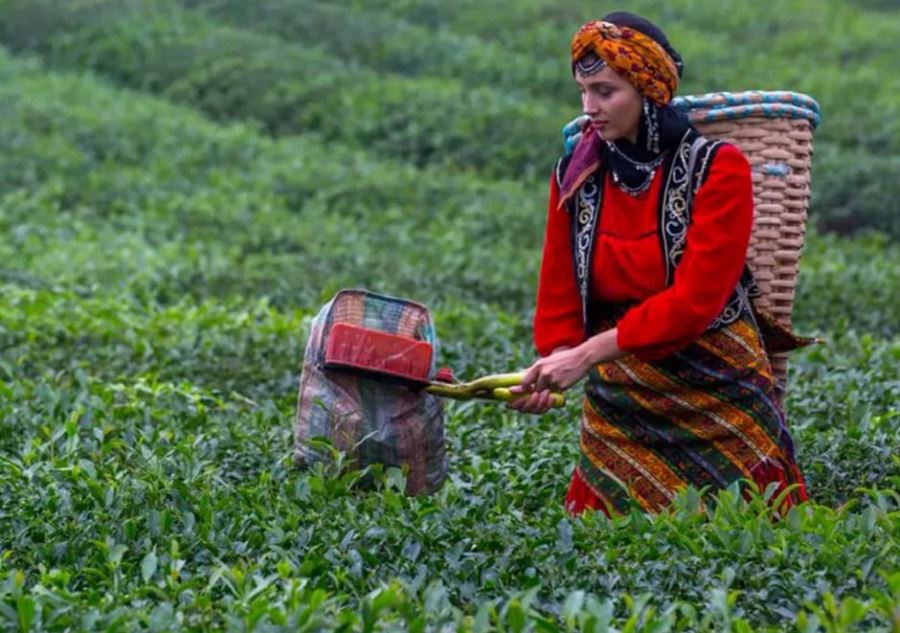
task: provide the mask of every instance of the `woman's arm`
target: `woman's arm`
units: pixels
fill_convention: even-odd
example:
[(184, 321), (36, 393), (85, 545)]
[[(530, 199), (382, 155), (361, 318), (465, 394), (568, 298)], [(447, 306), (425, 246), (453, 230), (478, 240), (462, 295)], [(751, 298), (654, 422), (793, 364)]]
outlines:
[(540, 356), (547, 356), (560, 347), (573, 347), (584, 341), (584, 328), (582, 320), (580, 298), (576, 284), (570, 238), (570, 217), (566, 211), (558, 208), (558, 190), (555, 175), (550, 178), (548, 207), (533, 327), (534, 344)]
[(593, 336), (576, 347), (560, 350), (535, 362), (525, 373), (522, 384), (522, 392), (546, 390), (561, 391), (567, 389), (586, 375), (597, 364), (611, 361), (628, 354), (617, 345), (617, 327)]
[(550, 391), (564, 391), (580, 380), (597, 364), (614, 360), (627, 354), (617, 346), (617, 330), (614, 328), (593, 336), (578, 346), (570, 348), (561, 348), (534, 363), (525, 373), (521, 386), (510, 388), (515, 393), (520, 393), (526, 396), (510, 403), (509, 408), (531, 413), (545, 413), (550, 407)]
[(645, 360), (657, 360), (676, 352), (697, 339), (720, 313), (739, 280), (745, 261), (753, 220), (753, 196), (750, 166), (743, 154), (734, 146), (726, 145), (716, 153), (708, 177), (695, 196), (691, 221), (687, 231), (684, 254), (675, 272), (673, 284), (629, 310), (617, 325), (619, 347)]

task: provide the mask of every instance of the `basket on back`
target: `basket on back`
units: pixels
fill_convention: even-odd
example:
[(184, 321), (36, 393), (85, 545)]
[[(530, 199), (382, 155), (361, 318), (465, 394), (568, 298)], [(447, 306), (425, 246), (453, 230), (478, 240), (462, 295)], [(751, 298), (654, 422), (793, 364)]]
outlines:
[[(790, 327), (800, 257), (804, 242), (810, 195), (810, 173), (813, 131), (820, 121), (819, 107), (812, 98), (798, 93), (749, 91), (737, 93), (716, 93), (676, 98), (672, 103), (686, 112), (699, 131), (709, 138), (726, 140), (740, 148), (752, 165), (755, 208), (754, 223), (747, 260), (762, 293), (755, 305), (771, 313), (783, 326)], [(786, 388), (787, 352), (771, 353), (780, 398)]]

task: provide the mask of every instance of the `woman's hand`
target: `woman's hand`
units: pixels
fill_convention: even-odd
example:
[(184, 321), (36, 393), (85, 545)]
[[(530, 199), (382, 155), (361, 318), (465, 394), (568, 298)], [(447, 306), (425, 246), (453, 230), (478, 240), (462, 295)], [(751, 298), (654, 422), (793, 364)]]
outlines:
[(536, 392), (525, 392), (521, 386), (515, 386), (510, 388), (511, 392), (524, 395), (507, 403), (507, 408), (530, 414), (542, 414), (552, 408), (551, 399), (552, 392), (549, 390), (543, 390)]
[(613, 328), (596, 335), (575, 348), (559, 348), (548, 356), (539, 359), (525, 372), (521, 385), (510, 388), (511, 392), (524, 395), (506, 404), (508, 408), (528, 413), (542, 414), (550, 408), (551, 391), (564, 391), (586, 376), (596, 364), (611, 361), (624, 356), (625, 352), (617, 346), (617, 329)]
[(591, 365), (587, 361), (581, 348), (559, 350), (547, 357), (539, 359), (526, 371), (521, 385), (510, 388), (510, 391), (523, 396), (508, 403), (506, 407), (526, 413), (542, 414), (551, 408), (552, 392), (561, 392), (580, 380), (590, 369)]
[(577, 382), (587, 374), (593, 365), (585, 354), (583, 346), (557, 351), (550, 355), (536, 361), (525, 373), (521, 385), (524, 393), (547, 390), (558, 391), (564, 391)]

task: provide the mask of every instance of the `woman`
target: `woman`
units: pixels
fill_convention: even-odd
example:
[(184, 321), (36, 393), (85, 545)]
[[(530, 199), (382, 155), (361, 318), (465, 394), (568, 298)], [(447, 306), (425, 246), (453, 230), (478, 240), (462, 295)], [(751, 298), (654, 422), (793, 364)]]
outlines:
[(745, 263), (753, 215), (751, 172), (747, 160), (734, 145), (705, 140), (670, 103), (684, 65), (661, 30), (646, 20), (627, 13), (615, 13), (583, 26), (571, 41), (572, 69), (588, 122), (574, 151), (560, 160), (550, 181), (550, 197), (534, 324), (534, 342), (542, 358), (527, 370), (520, 397), (508, 406), (524, 412), (543, 413), (549, 408), (549, 391), (566, 389), (587, 375), (581, 427), (581, 453), (566, 499), (566, 508), (575, 515), (589, 508), (622, 514), (635, 502), (646, 511), (662, 510), (686, 485), (713, 491), (739, 481), (753, 481), (761, 491), (774, 484), (780, 510), (807, 498), (782, 410), (775, 397), (773, 374), (750, 298), (755, 288)]

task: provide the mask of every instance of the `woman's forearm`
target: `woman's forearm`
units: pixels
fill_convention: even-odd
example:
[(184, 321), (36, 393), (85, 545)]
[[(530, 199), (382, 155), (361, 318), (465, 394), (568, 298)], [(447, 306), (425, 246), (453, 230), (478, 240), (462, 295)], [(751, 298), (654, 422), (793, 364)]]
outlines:
[(569, 349), (557, 349), (550, 355), (539, 359), (523, 373), (521, 387), (514, 389), (514, 393), (524, 393), (549, 389), (565, 390), (586, 376), (595, 365), (614, 360), (627, 354), (617, 346), (617, 329), (613, 328), (590, 338), (576, 347)]
[(617, 343), (617, 337), (618, 331), (616, 327), (593, 336), (580, 345), (579, 348), (584, 365), (589, 368), (600, 363), (612, 361), (627, 355), (627, 351), (620, 349)]

